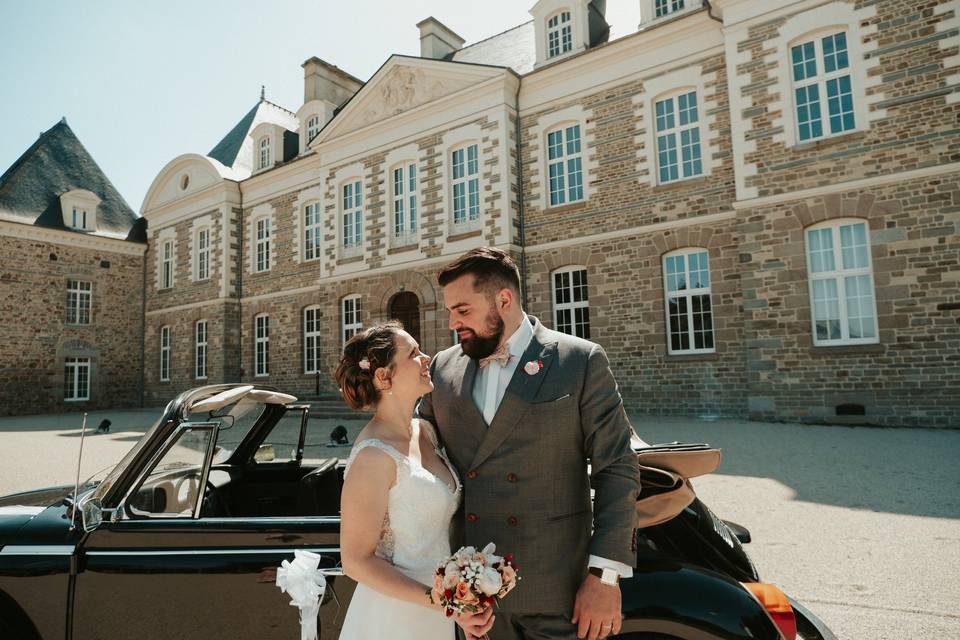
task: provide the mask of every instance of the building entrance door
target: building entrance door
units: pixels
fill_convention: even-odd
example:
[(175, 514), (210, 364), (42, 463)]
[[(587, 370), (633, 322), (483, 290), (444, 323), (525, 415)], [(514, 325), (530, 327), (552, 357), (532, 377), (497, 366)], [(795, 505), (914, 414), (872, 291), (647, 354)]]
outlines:
[(391, 299), (389, 312), (390, 318), (395, 319), (400, 321), (407, 332), (419, 343), (421, 342), (420, 329), (420, 322), (419, 301), (417, 295), (411, 292), (404, 291), (397, 294)]

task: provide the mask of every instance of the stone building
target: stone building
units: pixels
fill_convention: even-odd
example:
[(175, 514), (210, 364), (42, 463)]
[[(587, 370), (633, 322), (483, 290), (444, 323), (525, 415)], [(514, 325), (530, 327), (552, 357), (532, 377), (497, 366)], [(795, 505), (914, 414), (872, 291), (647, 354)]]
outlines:
[(139, 406), (142, 400), (143, 258), (146, 248), (145, 226), (112, 185), (64, 120), (47, 130), (0, 178), (0, 363), (0, 415), (131, 406)]
[(315, 57), (304, 63), (304, 101), (294, 113), (262, 99), (209, 154), (178, 156), (157, 175), (141, 210), (150, 227), (146, 258), (145, 395), (156, 403), (202, 381), (245, 380), (267, 383), (299, 395), (335, 391), (330, 375), (345, 340), (360, 327), (392, 317), (401, 317), (429, 353), (453, 344), (435, 274), (441, 266), (470, 247), (490, 243), (510, 250), (522, 266), (526, 308), (549, 326), (589, 337), (605, 346), (627, 405), (642, 412), (802, 421), (944, 426), (960, 422), (960, 135), (960, 19), (955, 1), (799, 0), (771, 4), (757, 0), (642, 0), (643, 21), (636, 33), (611, 41), (601, 0), (540, 0), (529, 10), (533, 20), (471, 45), (433, 17), (420, 22), (421, 57), (391, 56), (366, 83)]

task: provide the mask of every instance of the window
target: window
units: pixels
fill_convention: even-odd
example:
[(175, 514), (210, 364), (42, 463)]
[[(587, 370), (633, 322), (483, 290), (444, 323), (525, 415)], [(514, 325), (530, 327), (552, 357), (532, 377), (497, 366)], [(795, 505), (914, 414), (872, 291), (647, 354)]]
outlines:
[[(127, 504), (131, 512), (140, 517), (149, 516), (155, 519), (160, 517), (171, 518), (177, 517), (192, 518), (198, 517), (205, 490), (199, 481), (212, 440), (214, 432), (211, 424), (192, 424), (174, 434), (174, 444), (165, 449), (155, 465), (133, 491)], [(226, 440), (235, 434), (225, 432), (220, 435)]]
[(668, 354), (706, 353), (715, 351), (708, 252), (702, 249), (683, 249), (664, 256), (664, 269), (668, 338)]
[(163, 243), (162, 248), (161, 277), (161, 290), (173, 287), (173, 256), (174, 244), (172, 240), (168, 240)]
[(553, 278), (553, 298), (556, 330), (586, 339), (590, 339), (590, 327), (587, 276), (587, 270), (582, 267), (568, 267), (554, 273)]
[(417, 168), (415, 163), (407, 163), (402, 166), (398, 167), (393, 170), (392, 182), (393, 186), (393, 238), (400, 240), (408, 240), (415, 236), (417, 229), (417, 195), (416, 186)]
[(164, 326), (160, 328), (160, 381), (170, 381), (171, 344), (171, 330), (169, 326)]
[(691, 91), (655, 102), (656, 135), (659, 182), (664, 183), (703, 174), (701, 157), (700, 134), (696, 91)]
[(344, 184), (342, 188), (342, 240), (343, 248), (349, 253), (357, 252), (361, 249), (362, 237), (362, 219), (363, 215), (362, 196), (362, 181), (356, 180)]
[(210, 230), (206, 228), (198, 230), (196, 243), (197, 251), (196, 259), (197, 269), (197, 280), (207, 280), (210, 276), (209, 262), (210, 252)]
[(838, 32), (791, 46), (791, 61), (799, 141), (805, 141), (828, 136), (823, 120), (824, 114), (828, 117), (829, 135), (839, 134), (855, 128), (853, 97), (846, 36), (846, 32)]
[(878, 334), (868, 230), (865, 221), (833, 221), (806, 231), (809, 284), (815, 345), (821, 346), (878, 343)]
[(321, 233), (321, 202), (315, 202), (306, 205), (304, 209), (304, 259), (309, 260), (320, 259)]
[(262, 169), (266, 168), (270, 165), (271, 159), (270, 138), (266, 136), (259, 140), (259, 168)]
[(72, 211), (72, 222), (71, 226), (76, 229), (87, 229), (87, 211), (73, 206)]
[(568, 11), (563, 11), (550, 18), (547, 22), (548, 29), (547, 32), (548, 58), (554, 57), (572, 50), (572, 36), (571, 13)]
[(307, 142), (311, 141), (316, 135), (319, 131), (319, 116), (316, 115), (309, 118), (307, 126)]
[(660, 17), (682, 10), (684, 7), (684, 0), (655, 0), (655, 16)]
[(90, 325), (92, 294), (92, 283), (87, 281), (67, 280), (67, 314), (66, 323), (72, 325)]
[(583, 187), (580, 126), (576, 124), (547, 133), (548, 166), (550, 205), (554, 206), (583, 199)]
[(196, 323), (195, 348), (195, 375), (197, 379), (207, 379), (207, 359), (208, 337), (208, 326), (206, 320), (201, 320)]
[(265, 314), (255, 316), (255, 335), (254, 366), (255, 376), (265, 376), (269, 375), (269, 316)]
[(271, 222), (269, 218), (264, 217), (256, 220), (255, 225), (255, 273), (264, 272), (270, 270), (271, 228)]
[(342, 316), (343, 342), (346, 343), (349, 339), (363, 328), (361, 316), (361, 297), (357, 293), (344, 298), (342, 302)]
[(473, 144), (453, 151), (452, 155), (453, 193), (453, 222), (458, 225), (479, 220), (480, 205), (479, 200), (479, 178), (478, 145)]
[(309, 307), (304, 310), (304, 372), (308, 374), (317, 373), (320, 369), (320, 307)]
[(85, 358), (67, 357), (65, 360), (65, 379), (64, 377), (65, 397), (65, 401), (78, 401), (89, 400), (90, 386), (90, 371), (91, 363), (90, 358)]

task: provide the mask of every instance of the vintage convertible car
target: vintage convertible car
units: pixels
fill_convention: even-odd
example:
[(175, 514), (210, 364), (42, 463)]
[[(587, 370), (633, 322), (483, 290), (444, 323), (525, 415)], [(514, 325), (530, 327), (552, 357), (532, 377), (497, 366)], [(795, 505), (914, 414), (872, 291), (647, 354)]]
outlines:
[[(317, 552), (329, 578), (319, 617), (322, 639), (336, 639), (355, 584), (339, 570), (339, 503), (342, 461), (317, 454), (327, 451), (308, 427), (308, 406), (270, 388), (235, 384), (206, 386), (185, 392), (169, 403), (158, 421), (114, 468), (76, 486), (52, 488), (0, 498), (0, 640), (195, 639), (248, 638), (284, 640), (300, 637), (298, 613), (275, 584), (277, 568), (299, 548)], [(813, 614), (772, 587), (762, 585), (740, 542), (750, 539), (746, 530), (719, 520), (697, 500), (672, 521), (644, 530), (635, 577), (622, 582), (624, 624), (620, 638), (653, 640), (671, 638), (829, 640), (835, 637)]]

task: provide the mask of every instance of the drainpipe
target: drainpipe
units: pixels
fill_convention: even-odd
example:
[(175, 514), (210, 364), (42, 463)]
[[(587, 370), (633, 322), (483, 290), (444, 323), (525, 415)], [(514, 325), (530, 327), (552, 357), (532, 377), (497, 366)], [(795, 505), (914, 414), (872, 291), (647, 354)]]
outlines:
[(522, 304), (525, 311), (528, 307), (528, 294), (525, 228), (522, 158), (521, 153), (521, 123), (519, 99), (520, 85), (518, 78), (518, 85), (515, 95), (515, 111), (516, 121), (515, 125), (516, 147), (516, 162), (518, 205), (519, 239), (521, 251), (520, 262), (520, 272), (522, 287)]
[(708, 17), (715, 21), (719, 22), (723, 25), (723, 20), (712, 14), (713, 9), (709, 0), (703, 0), (704, 5), (706, 6)]
[(243, 203), (242, 184), (238, 183), (238, 190), (240, 194), (239, 213), (239, 227), (238, 231), (239, 239), (239, 248), (237, 258), (237, 299), (238, 321), (238, 361), (237, 382), (243, 382), (243, 345), (244, 341), (243, 334), (243, 315), (242, 311), (243, 285), (244, 245), (245, 236)]
[[(141, 359), (140, 376), (141, 380), (140, 387), (140, 407), (145, 409), (145, 381), (146, 375), (145, 346), (146, 340), (145, 333), (146, 319), (145, 321), (146, 303), (147, 275), (147, 255), (148, 251), (143, 252), (142, 284), (141, 293)], [(148, 249), (149, 247), (149, 235), (148, 237)]]

